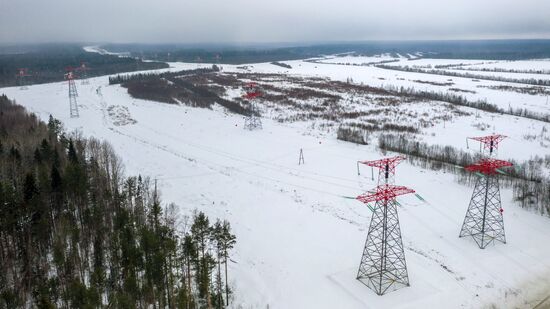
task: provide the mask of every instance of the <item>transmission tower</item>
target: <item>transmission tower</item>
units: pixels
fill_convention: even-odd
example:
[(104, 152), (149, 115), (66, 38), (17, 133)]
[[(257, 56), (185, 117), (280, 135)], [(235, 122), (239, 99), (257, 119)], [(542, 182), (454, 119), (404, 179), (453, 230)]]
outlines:
[(358, 272), (357, 279), (379, 295), (396, 290), (402, 287), (409, 286), (409, 282), (398, 216), (396, 197), (402, 195), (416, 192), (413, 190), (402, 186), (398, 186), (388, 183), (394, 181), (395, 167), (405, 157), (396, 157), (373, 161), (364, 161), (360, 163), (379, 168), (379, 185), (372, 191), (359, 196), (356, 199), (366, 204), (375, 202), (373, 213)]
[(20, 87), (20, 90), (26, 90), (28, 89), (26, 81), (26, 77), (30, 76), (32, 75), (28, 74), (28, 69), (26, 68), (20, 68), (19, 70), (18, 68), (18, 73), (16, 74), (17, 82)]
[(65, 78), (66, 78), (68, 82), (69, 89), (68, 96), (69, 94), (70, 112), (70, 117), (73, 118), (78, 118), (79, 116), (77, 101), (78, 94), (75, 82), (74, 80), (76, 76), (75, 77), (74, 71), (72, 67), (67, 67), (67, 73), (65, 74)]
[(244, 128), (248, 130), (257, 130), (262, 129), (262, 122), (260, 116), (260, 114), (253, 101), (261, 95), (261, 92), (259, 88), (256, 83), (250, 83), (245, 86), (245, 92), (244, 98), (249, 100), (249, 115), (245, 119)]
[[(465, 169), (478, 175), (468, 209), (466, 213), (459, 237), (466, 237), (471, 236), (482, 250), (495, 241), (506, 243), (505, 233), (503, 219), (503, 211), (501, 204), (498, 176), (499, 173), (504, 173), (499, 169), (514, 166), (509, 162), (488, 157), (480, 160), (476, 163), (465, 168)], [(502, 135), (490, 135), (492, 136), (474, 138), (482, 143), (484, 152), (491, 156), (498, 147), (498, 143), (506, 137)]]
[(81, 84), (84, 85), (88, 85), (89, 83), (89, 81), (87, 71), (91, 70), (90, 69), (85, 62), (81, 62), (80, 68), (79, 66), (78, 69), (77, 69), (80, 75), (81, 76), (79, 76), (82, 81)]

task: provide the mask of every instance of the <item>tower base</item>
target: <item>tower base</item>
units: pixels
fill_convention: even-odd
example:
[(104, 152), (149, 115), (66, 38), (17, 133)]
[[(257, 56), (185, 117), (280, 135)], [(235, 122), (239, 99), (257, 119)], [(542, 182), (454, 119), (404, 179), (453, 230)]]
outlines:
[(463, 223), (459, 237), (472, 237), (482, 250), (495, 241), (506, 243), (500, 195), (498, 179), (495, 175), (487, 175), (477, 179), (472, 197)]
[(357, 279), (371, 289), (378, 295), (383, 295), (388, 292), (394, 291), (403, 287), (409, 286), (409, 281), (401, 235), (397, 210), (397, 204), (395, 199), (384, 201), (384, 200), (376, 202), (357, 276)]

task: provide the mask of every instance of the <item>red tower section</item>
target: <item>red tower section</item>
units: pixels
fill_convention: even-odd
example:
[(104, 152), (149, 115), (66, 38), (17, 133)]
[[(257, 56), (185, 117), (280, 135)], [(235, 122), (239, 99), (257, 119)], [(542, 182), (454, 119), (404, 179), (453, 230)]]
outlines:
[(484, 151), (487, 155), (491, 156), (498, 148), (500, 142), (506, 138), (507, 136), (499, 134), (494, 134), (492, 135), (480, 137), (470, 137), (470, 139), (475, 140), (480, 142), (482, 146)]
[(261, 91), (259, 87), (256, 83), (252, 82), (248, 83), (244, 86), (245, 93), (243, 97), (250, 100), (250, 99), (254, 99), (260, 96), (261, 96)]
[(480, 173), (486, 175), (494, 175), (498, 172), (500, 168), (513, 166), (513, 164), (507, 161), (495, 159), (488, 158), (486, 159), (480, 159), (477, 163), (467, 166), (465, 169), (471, 172), (475, 172)]
[(359, 164), (367, 165), (373, 168), (377, 168), (379, 170), (378, 185), (387, 184), (393, 184), (395, 180), (395, 174), (396, 166), (407, 158), (403, 156), (396, 156), (394, 157), (386, 158), (378, 160), (364, 161), (357, 161), (357, 168), (358, 176), (360, 173), (359, 168)]

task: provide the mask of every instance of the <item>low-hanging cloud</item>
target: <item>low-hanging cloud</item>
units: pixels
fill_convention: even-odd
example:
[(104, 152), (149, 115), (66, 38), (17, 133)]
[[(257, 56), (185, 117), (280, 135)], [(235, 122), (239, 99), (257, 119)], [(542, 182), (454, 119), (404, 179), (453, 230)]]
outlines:
[(490, 38), (550, 38), (550, 1), (532, 0), (454, 0), (450, 1), (432, 0), (407, 1), (403, 0), (386, 1), (380, 0), (157, 0), (92, 0), (0, 0), (0, 43), (17, 42), (97, 42), (189, 43), (212, 42), (236, 43), (243, 42), (281, 42), (336, 41), (392, 39), (467, 39)]

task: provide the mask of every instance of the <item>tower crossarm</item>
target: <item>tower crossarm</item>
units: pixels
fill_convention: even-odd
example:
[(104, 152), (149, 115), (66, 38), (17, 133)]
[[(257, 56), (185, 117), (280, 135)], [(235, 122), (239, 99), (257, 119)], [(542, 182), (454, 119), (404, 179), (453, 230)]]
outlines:
[(255, 82), (249, 82), (251, 83), (247, 83), (244, 88), (245, 92), (245, 93), (243, 96), (244, 98), (249, 99), (254, 99), (260, 96), (261, 94), (261, 92), (258, 86)]
[(18, 69), (18, 73), (15, 75), (19, 77), (32, 76), (28, 73), (28, 69), (26, 68), (22, 68)]
[(415, 191), (409, 188), (402, 186), (391, 185), (385, 184), (387, 185), (382, 185), (377, 187), (373, 192), (368, 192), (358, 196), (356, 199), (366, 204), (367, 203), (379, 201), (387, 201), (393, 199), (398, 196), (407, 194), (411, 193), (415, 193)]
[(368, 166), (375, 167), (381, 169), (386, 169), (386, 165), (387, 166), (392, 170), (402, 161), (406, 159), (406, 157), (402, 156), (396, 156), (394, 157), (386, 158), (378, 160), (364, 161), (357, 161), (361, 164), (363, 164)]
[(482, 159), (474, 164), (465, 167), (465, 169), (471, 172), (478, 172), (483, 174), (488, 175), (496, 174), (498, 169), (500, 168), (513, 166), (513, 164), (507, 161), (495, 159)]
[(490, 153), (492, 153), (494, 149), (498, 149), (498, 146), (501, 141), (507, 137), (507, 136), (499, 134), (494, 134), (492, 135), (480, 137), (470, 137), (469, 139), (475, 140), (480, 142), (483, 146), (483, 148), (489, 150)]
[(91, 69), (87, 66), (86, 62), (81, 62), (81, 65), (75, 69), (78, 71), (86, 72), (87, 71)]

